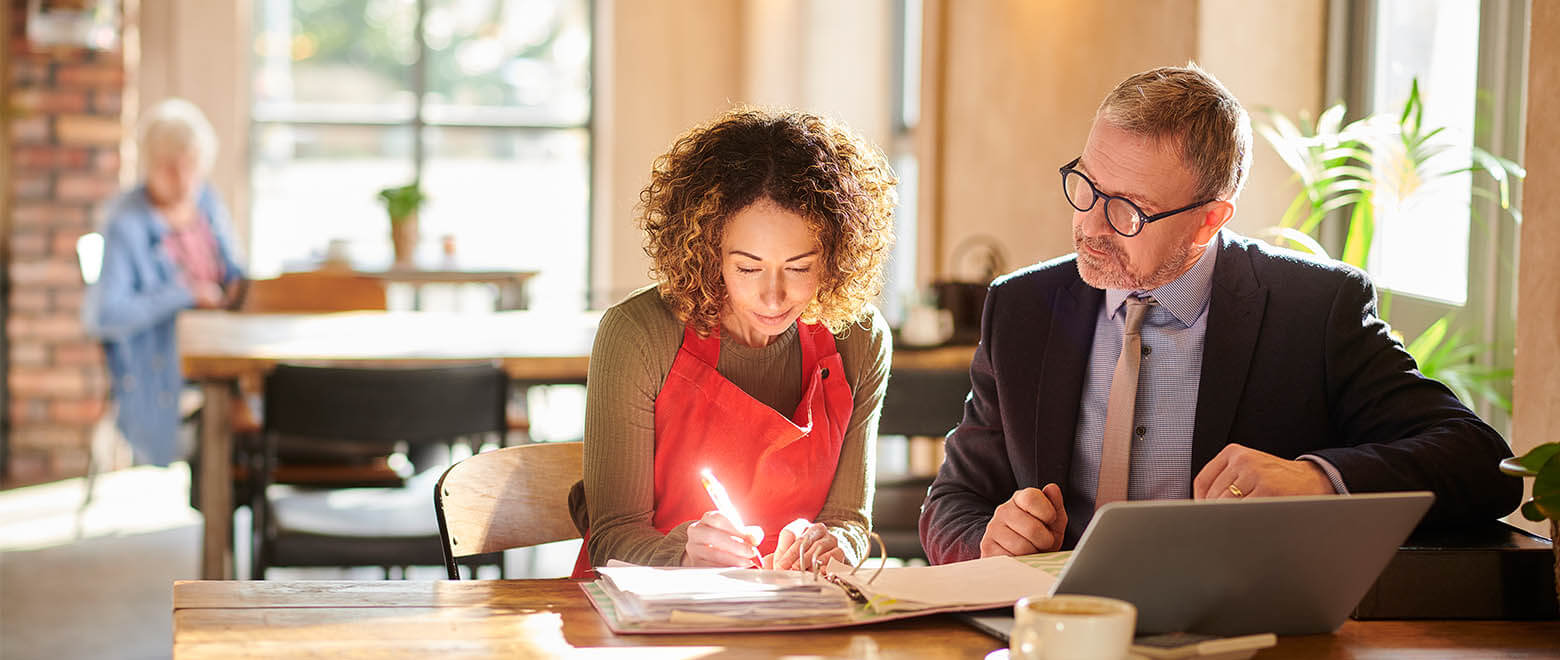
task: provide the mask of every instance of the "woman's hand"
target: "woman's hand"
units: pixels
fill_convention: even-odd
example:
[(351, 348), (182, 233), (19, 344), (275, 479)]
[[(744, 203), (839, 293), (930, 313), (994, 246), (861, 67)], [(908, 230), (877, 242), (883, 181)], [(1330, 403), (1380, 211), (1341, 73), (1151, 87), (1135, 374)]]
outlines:
[(844, 549), (839, 546), (838, 539), (821, 523), (813, 523), (804, 519), (797, 519), (783, 528), (778, 539), (776, 551), (765, 559), (764, 567), (779, 570), (802, 570), (813, 571), (820, 570), (832, 559), (842, 562), (847, 561)]
[(749, 526), (740, 531), (723, 515), (717, 511), (707, 511), (700, 520), (693, 523), (688, 527), (683, 566), (717, 566), (746, 567), (753, 566), (758, 558), (757, 545), (762, 541), (764, 533), (761, 527)]
[(199, 281), (190, 284), (190, 290), (195, 300), (195, 306), (200, 309), (217, 309), (223, 307), (227, 299), (227, 294), (220, 285), (209, 281)]

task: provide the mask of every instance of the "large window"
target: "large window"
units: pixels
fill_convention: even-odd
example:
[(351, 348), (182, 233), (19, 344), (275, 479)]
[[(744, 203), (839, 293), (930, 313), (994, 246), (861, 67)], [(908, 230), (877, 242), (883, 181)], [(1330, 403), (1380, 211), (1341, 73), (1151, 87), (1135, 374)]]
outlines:
[(892, 137), (885, 150), (899, 181), (897, 188), (898, 206), (895, 211), (896, 242), (886, 268), (884, 289), (881, 302), (884, 315), (891, 325), (897, 327), (902, 320), (905, 306), (916, 302), (919, 295), (916, 277), (919, 209), (919, 163), (915, 150), (915, 132), (919, 123), (920, 105), (922, 26), (922, 0), (899, 0), (895, 6), (894, 63)]
[[(1528, 35), (1526, 2), (1463, 0), (1351, 0), (1347, 5), (1348, 21), (1339, 23), (1349, 54), (1336, 63), (1333, 82), (1352, 107), (1383, 115), (1395, 123), (1416, 80), (1422, 101), (1421, 133), (1441, 129), (1430, 142), (1442, 150), (1415, 167), (1381, 167), (1406, 150), (1376, 158), (1376, 173), (1396, 199), (1386, 200), (1378, 186), (1374, 238), (1367, 263), (1382, 291), (1382, 313), (1407, 342), (1429, 337), (1420, 347), (1420, 355), (1458, 355), (1429, 365), (1427, 375), (1466, 386), (1465, 399), (1497, 429), (1505, 428), (1514, 342), (1517, 241), (1516, 215), (1500, 207), (1500, 188), (1485, 170), (1469, 176), (1470, 148), (1520, 163)], [(1521, 182), (1513, 180), (1509, 189), (1511, 208), (1521, 208)], [(1329, 244), (1336, 249), (1344, 237), (1335, 234)], [(1440, 325), (1444, 334), (1426, 333)]]
[(420, 214), (421, 252), (439, 254), (450, 243), (461, 266), (530, 269), (541, 273), (528, 285), (532, 307), (580, 309), (585, 304), (590, 196), (591, 106), (590, 79), (591, 30), (588, 0), (255, 0), (251, 168), (251, 268), (261, 274), (305, 266), (319, 258), (332, 240), (347, 240), (352, 258), (365, 264), (390, 262), (389, 222), (376, 194), (382, 188), (420, 180), (428, 199)]
[[(1425, 162), (1425, 173), (1466, 169), (1475, 129), (1475, 102), (1478, 80), (1480, 7), (1477, 0), (1382, 0), (1377, 3), (1370, 105), (1381, 112), (1403, 107), (1415, 79), (1424, 98), (1424, 127), (1445, 127), (1436, 141), (1449, 148)], [(1405, 173), (1381, 173), (1382, 178), (1399, 182), (1394, 195), (1382, 195), (1376, 203), (1377, 232), (1369, 262), (1371, 271), (1382, 287), (1460, 306), (1467, 299), (1469, 221), (1472, 198), (1472, 176), (1465, 172), (1423, 181), (1414, 180)]]

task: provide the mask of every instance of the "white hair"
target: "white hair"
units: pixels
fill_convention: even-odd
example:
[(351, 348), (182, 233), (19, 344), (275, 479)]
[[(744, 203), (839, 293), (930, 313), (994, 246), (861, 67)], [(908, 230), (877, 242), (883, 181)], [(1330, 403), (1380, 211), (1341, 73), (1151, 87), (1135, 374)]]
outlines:
[(178, 98), (169, 98), (152, 107), (142, 122), (140, 133), (141, 152), (145, 167), (150, 167), (152, 159), (194, 151), (201, 172), (210, 172), (219, 145), (213, 128), (199, 108), (189, 101)]

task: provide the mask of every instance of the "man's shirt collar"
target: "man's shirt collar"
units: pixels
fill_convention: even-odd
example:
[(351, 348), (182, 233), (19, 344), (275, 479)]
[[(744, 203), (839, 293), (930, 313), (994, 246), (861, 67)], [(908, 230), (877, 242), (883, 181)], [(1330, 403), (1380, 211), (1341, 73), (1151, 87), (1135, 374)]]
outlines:
[(1105, 304), (1108, 315), (1113, 317), (1121, 308), (1128, 296), (1151, 297), (1168, 311), (1185, 327), (1192, 327), (1206, 310), (1211, 293), (1211, 281), (1217, 254), (1217, 246), (1224, 242), (1222, 229), (1205, 247), (1204, 251), (1193, 267), (1174, 280), (1149, 291), (1105, 289)]

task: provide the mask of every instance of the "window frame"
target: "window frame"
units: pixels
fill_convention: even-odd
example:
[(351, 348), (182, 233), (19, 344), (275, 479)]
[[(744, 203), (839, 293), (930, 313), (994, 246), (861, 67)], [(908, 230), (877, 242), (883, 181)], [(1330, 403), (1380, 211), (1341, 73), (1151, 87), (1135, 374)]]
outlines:
[[(411, 154), (413, 179), (421, 181), (429, 158), (426, 135), (429, 131), (447, 128), (460, 129), (488, 129), (521, 132), (550, 133), (560, 131), (582, 131), (585, 137), (585, 205), (583, 209), (584, 235), (583, 292), (577, 303), (580, 310), (588, 307), (589, 292), (593, 289), (595, 252), (593, 248), (596, 197), (595, 174), (596, 169), (597, 97), (594, 80), (598, 49), (598, 12), (595, 0), (582, 0), (590, 45), (584, 66), (587, 73), (586, 111), (582, 122), (475, 120), (429, 120), (425, 115), (425, 103), (429, 87), (427, 63), (431, 55), (425, 32), (425, 22), (430, 6), (429, 0), (415, 0), (416, 14), (413, 35), (416, 58), (407, 66), (408, 90), (413, 95), (412, 114), (408, 119), (377, 119), (369, 117), (328, 117), (322, 115), (260, 108), (251, 100), (248, 105), (247, 137), (251, 140), (266, 127), (279, 126), (333, 128), (406, 128), (412, 133)], [(244, 187), (254, 189), (254, 150), (252, 145), (245, 159)], [(249, 245), (255, 244), (254, 234), (262, 223), (254, 221), (254, 200), (251, 195), (245, 213), (249, 218)], [(251, 65), (251, 80), (258, 67)], [(252, 26), (248, 35), (252, 39), (255, 32)]]
[[(1498, 187), (1487, 175), (1475, 174), (1472, 187), (1490, 192), (1489, 197), (1473, 197), (1469, 210), (1483, 221), (1469, 220), (1466, 303), (1458, 306), (1377, 285), (1379, 293), (1390, 293), (1394, 328), (1409, 340), (1450, 311), (1458, 313), (1448, 333), (1460, 331), (1483, 348), (1475, 362), (1486, 368), (1511, 369), (1514, 363), (1519, 225), (1497, 202)], [(1529, 1), (1480, 1), (1476, 90), (1488, 94), (1490, 130), (1474, 134), (1473, 144), (1495, 155), (1521, 163), (1525, 123)], [(1348, 122), (1375, 111), (1371, 103), (1375, 54), (1373, 39), (1380, 0), (1330, 0), (1325, 92), (1328, 99), (1343, 99), (1349, 109)], [(1478, 401), (1474, 410), (1505, 436), (1510, 432), (1510, 415), (1487, 401)], [(1333, 254), (1342, 251), (1346, 222), (1325, 222), (1321, 243)], [(1511, 208), (1521, 209), (1521, 180), (1510, 182)], [(1497, 386), (1509, 397), (1509, 380)]]

